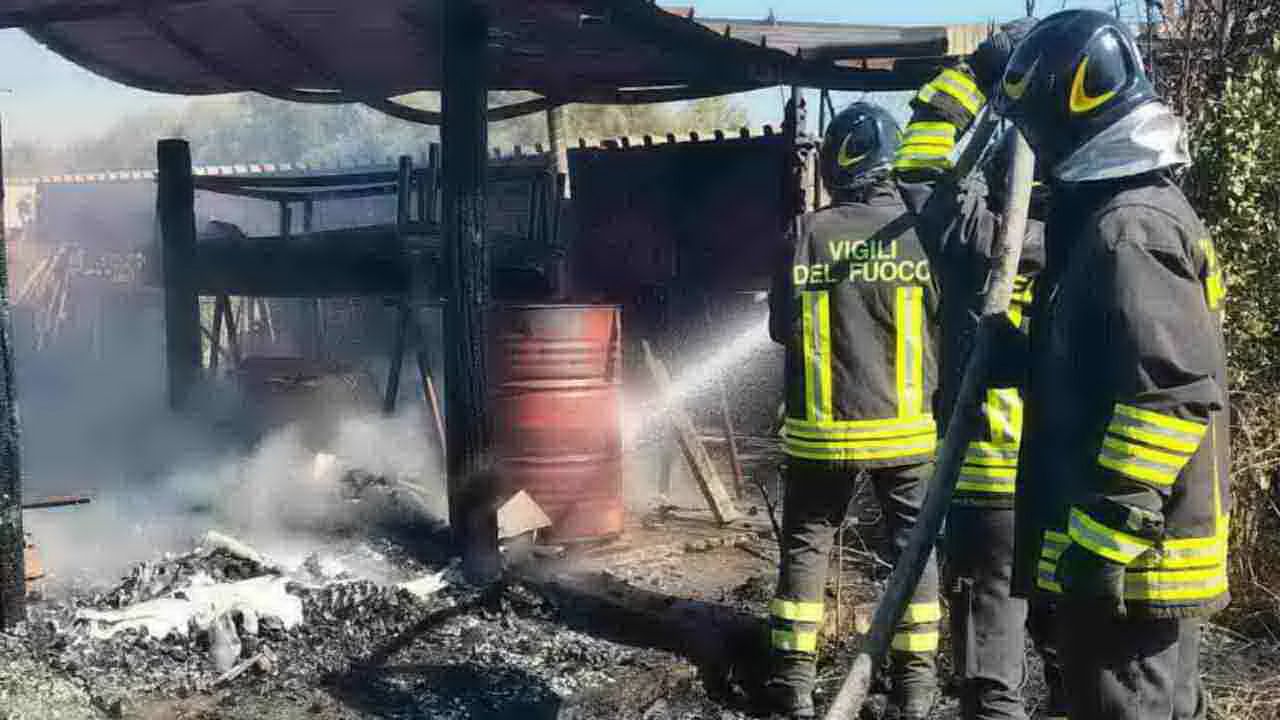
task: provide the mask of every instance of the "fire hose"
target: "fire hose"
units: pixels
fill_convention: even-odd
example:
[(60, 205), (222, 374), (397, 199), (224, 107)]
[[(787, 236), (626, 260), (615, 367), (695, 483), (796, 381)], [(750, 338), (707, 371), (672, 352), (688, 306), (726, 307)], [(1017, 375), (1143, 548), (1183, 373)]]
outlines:
[[(1008, 309), (1026, 227), (1034, 170), (1034, 155), (1021, 134), (1015, 130), (1008, 132), (1006, 141), (1013, 144), (1008, 185), (1008, 205), (996, 240), (993, 263), (975, 341), (937, 457), (930, 488), (906, 548), (897, 561), (861, 649), (824, 720), (852, 720), (857, 717), (869, 691), (874, 670), (882, 666), (895, 627), (899, 623), (922, 574), (952, 500), (964, 452), (974, 432), (973, 419), (978, 417), (993, 349), (993, 339)], [(979, 125), (949, 181), (957, 184), (969, 175), (995, 131), (999, 120), (988, 112)]]

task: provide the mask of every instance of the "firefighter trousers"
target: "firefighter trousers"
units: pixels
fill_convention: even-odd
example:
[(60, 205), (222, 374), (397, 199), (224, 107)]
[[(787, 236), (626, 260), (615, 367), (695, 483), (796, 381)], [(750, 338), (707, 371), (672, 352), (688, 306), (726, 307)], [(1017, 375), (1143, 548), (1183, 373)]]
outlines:
[(1207, 709), (1199, 674), (1199, 653), (1202, 622), (1198, 619), (1129, 619), (1115, 617), (1094, 607), (1076, 605), (1065, 599), (1061, 604), (1059, 638), (1070, 718), (1081, 720), (1205, 720)]
[[(884, 515), (891, 542), (890, 557), (894, 562), (906, 545), (924, 499), (932, 470), (931, 464), (875, 469), (791, 458), (786, 470), (783, 518), (783, 545), (777, 593), (771, 608), (771, 633), (775, 659), (773, 683), (791, 687), (799, 696), (811, 693), (831, 548), (863, 472), (869, 478)], [(891, 703), (901, 709), (904, 717), (923, 717), (933, 702), (936, 689), (935, 664), (941, 608), (938, 599), (938, 575), (935, 557), (931, 556), (910, 605), (894, 635), (890, 655)]]
[(946, 578), (954, 669), (962, 720), (1025, 720), (1027, 716), (1022, 692), (1026, 677), (1026, 640), (1030, 634), (1044, 662), (1046, 683), (1051, 691), (1044, 718), (1065, 718), (1057, 656), (1053, 643), (1052, 608), (1038, 600), (1030, 608), (1026, 599), (1012, 596), (1011, 582), (1014, 547), (1014, 514), (1011, 508), (956, 506), (949, 511), (944, 541)]

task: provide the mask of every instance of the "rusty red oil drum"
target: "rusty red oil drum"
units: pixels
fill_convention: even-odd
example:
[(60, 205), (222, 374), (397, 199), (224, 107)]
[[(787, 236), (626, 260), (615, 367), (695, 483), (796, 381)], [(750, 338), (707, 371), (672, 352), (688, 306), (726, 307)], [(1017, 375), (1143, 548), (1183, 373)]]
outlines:
[(620, 307), (612, 305), (501, 305), (493, 317), (491, 402), (498, 475), (507, 493), (525, 489), (554, 522), (547, 539), (560, 542), (586, 541), (616, 536), (623, 528), (623, 506), (620, 400), (621, 376), (621, 344)]

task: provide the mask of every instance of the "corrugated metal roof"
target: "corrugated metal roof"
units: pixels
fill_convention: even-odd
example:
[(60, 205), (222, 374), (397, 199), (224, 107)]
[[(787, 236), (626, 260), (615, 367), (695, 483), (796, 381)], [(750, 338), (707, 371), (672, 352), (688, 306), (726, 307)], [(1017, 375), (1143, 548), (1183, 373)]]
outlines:
[[(110, 79), (149, 90), (193, 95), (253, 90), (285, 99), (310, 102), (365, 102), (427, 122), (433, 115), (385, 105), (386, 99), (415, 91), (441, 88), (438, 0), (0, 0), (0, 27), (20, 27), (61, 55)], [(487, 10), (492, 88), (534, 91), (548, 100), (514, 108), (513, 112), (537, 110), (551, 102), (642, 102), (703, 96), (778, 84), (820, 85), (845, 89), (906, 89), (919, 81), (918, 67), (906, 72), (843, 67), (810, 51), (825, 43), (870, 43), (887, 56), (948, 54), (950, 35), (945, 27), (907, 29), (764, 22), (698, 21), (692, 12), (672, 13), (644, 0), (476, 0)]]

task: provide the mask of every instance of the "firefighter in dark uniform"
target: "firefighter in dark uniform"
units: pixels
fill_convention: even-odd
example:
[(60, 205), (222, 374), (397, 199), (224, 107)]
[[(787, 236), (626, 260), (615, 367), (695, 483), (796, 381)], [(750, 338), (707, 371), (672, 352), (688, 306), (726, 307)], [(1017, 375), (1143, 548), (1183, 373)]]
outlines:
[[(1009, 334), (993, 355), (997, 362), (976, 424), (978, 431), (966, 450), (946, 526), (944, 553), (955, 681), (963, 720), (1024, 720), (1027, 714), (1021, 693), (1026, 673), (1025, 649), (1028, 619), (1034, 622), (1033, 636), (1044, 660), (1050, 695), (1043, 718), (1065, 718), (1063, 696), (1047, 620), (1049, 607), (1038, 605), (1030, 619), (1027, 600), (1012, 596), (1011, 579), (1014, 549), (1014, 498), (1023, 411), (1020, 385), (1025, 377), (1024, 347), (1034, 282), (1044, 262), (1043, 223), (1048, 211), (1048, 187), (1037, 181), (1009, 312)], [(982, 178), (964, 179), (959, 186), (938, 183), (953, 172), (951, 158), (957, 139), (963, 136), (1003, 72), (1014, 43), (1035, 24), (1035, 20), (1013, 22), (984, 43), (969, 61), (946, 69), (924, 86), (912, 101), (913, 114), (895, 161), (895, 174), (908, 205), (917, 216), (917, 232), (929, 253), (941, 292), (942, 341), (938, 416), (949, 418), (971, 349), (993, 260), (992, 250), (1004, 208), (1009, 159), (1007, 142), (984, 161)]]
[[(858, 102), (837, 115), (824, 135), (819, 162), (834, 204), (796, 220), (790, 253), (780, 265), (771, 294), (770, 327), (772, 338), (786, 347), (786, 414), (783, 431), (787, 463), (780, 577), (770, 619), (774, 664), (768, 688), (776, 710), (795, 717), (813, 717), (812, 693), (830, 550), (861, 475), (868, 475), (884, 511), (895, 557), (905, 545), (924, 498), (936, 447), (936, 425), (931, 411), (936, 381), (936, 295), (926, 255), (890, 176), (900, 128), (882, 108)], [(936, 568), (932, 559), (892, 640), (890, 709), (900, 718), (925, 718), (936, 694), (935, 661), (940, 616)]]
[(1224, 289), (1210, 237), (1169, 174), (1171, 169), (1188, 161), (1182, 124), (1155, 96), (1130, 30), (1106, 13), (1070, 10), (1044, 19), (1015, 49), (999, 87), (994, 107), (1017, 124), (1051, 173), (1053, 200), (1046, 228), (1046, 261), (1034, 298), (1023, 442), (1016, 502), (1015, 591), (1060, 595), (1060, 648), (1070, 716), (1076, 720), (1180, 720), (1205, 717), (1205, 704), (1197, 670), (1201, 620), (1227, 604), (1228, 450), (1225, 362), (1220, 323)]

